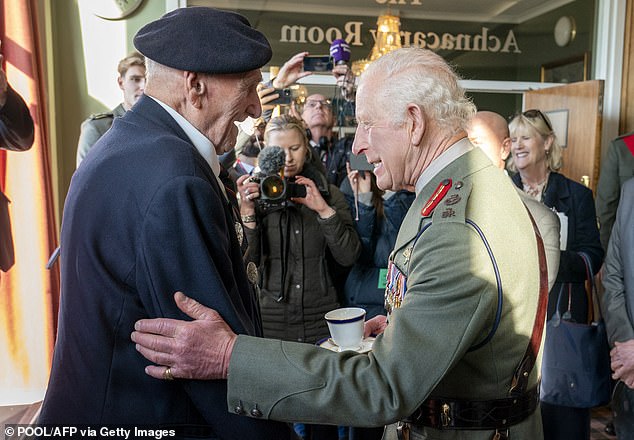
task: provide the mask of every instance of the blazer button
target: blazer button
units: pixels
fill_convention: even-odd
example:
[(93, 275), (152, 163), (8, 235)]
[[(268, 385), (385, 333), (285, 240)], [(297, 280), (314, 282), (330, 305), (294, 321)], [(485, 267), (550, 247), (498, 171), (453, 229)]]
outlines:
[(257, 408), (257, 404), (250, 412), (251, 416), (257, 418), (263, 417), (262, 416), (262, 412)]

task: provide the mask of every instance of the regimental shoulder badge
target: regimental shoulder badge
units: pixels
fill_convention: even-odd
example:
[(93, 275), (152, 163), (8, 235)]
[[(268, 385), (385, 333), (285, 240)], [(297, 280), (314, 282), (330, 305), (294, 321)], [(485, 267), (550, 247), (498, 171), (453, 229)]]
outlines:
[(432, 219), (433, 222), (454, 222), (465, 223), (467, 202), (472, 188), (472, 181), (466, 180), (464, 181), (456, 181), (451, 188), (447, 190), (446, 195), (443, 200), (434, 211)]
[(433, 213), (435, 209), (445, 196), (450, 189), (452, 184), (452, 179), (443, 179), (438, 186), (421, 210), (421, 217), (429, 217)]
[(114, 114), (111, 112), (104, 112), (102, 113), (91, 114), (89, 118), (90, 119), (95, 120), (107, 118), (114, 118)]

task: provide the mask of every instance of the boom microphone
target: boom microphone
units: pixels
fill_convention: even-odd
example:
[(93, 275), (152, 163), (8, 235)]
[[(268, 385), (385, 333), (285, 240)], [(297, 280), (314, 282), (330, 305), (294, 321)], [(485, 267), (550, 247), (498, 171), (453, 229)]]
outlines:
[(258, 164), (263, 175), (270, 175), (279, 174), (285, 165), (286, 155), (283, 149), (278, 146), (267, 146), (261, 150), (258, 156)]
[(335, 65), (343, 64), (347, 64), (351, 57), (351, 52), (349, 44), (343, 39), (334, 39), (330, 47), (330, 55), (333, 59)]

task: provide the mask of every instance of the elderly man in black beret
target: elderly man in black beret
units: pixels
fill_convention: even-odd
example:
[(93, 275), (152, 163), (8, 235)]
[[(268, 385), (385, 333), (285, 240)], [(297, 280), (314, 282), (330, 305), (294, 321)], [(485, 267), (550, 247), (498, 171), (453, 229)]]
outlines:
[(226, 412), (226, 381), (173, 380), (169, 367), (160, 367), (165, 381), (157, 381), (143, 372), (148, 363), (136, 350), (129, 337), (138, 318), (165, 317), (187, 319), (174, 303), (171, 292), (182, 289), (209, 306), (219, 310), (237, 334), (262, 335), (258, 307), (251, 284), (255, 277), (247, 277), (241, 254), (243, 235), (240, 219), (233, 213), (231, 199), (219, 179), (218, 155), (232, 148), (238, 131), (234, 123), (262, 113), (255, 87), (262, 80), (259, 68), (269, 61), (272, 52), (267, 39), (239, 14), (201, 7), (178, 9), (143, 27), (134, 38), (135, 47), (147, 58), (147, 83), (144, 96), (101, 138), (72, 179), (64, 210), (61, 243), (62, 290), (58, 334), (50, 380), (39, 423), (61, 425), (76, 424), (134, 426), (163, 431), (163, 437), (231, 439), (286, 439), (291, 435), (287, 424), (240, 417)]

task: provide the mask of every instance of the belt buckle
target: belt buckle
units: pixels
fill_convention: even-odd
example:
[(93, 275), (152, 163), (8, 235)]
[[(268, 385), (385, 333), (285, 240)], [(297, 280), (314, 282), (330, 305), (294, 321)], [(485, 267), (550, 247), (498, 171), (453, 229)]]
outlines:
[(494, 435), (491, 440), (509, 440), (510, 438), (510, 431), (508, 428), (503, 430), (498, 429), (496, 430)]
[(444, 403), (441, 408), (441, 423), (443, 428), (444, 428), (448, 427), (451, 421), (450, 412), (450, 408), (449, 404), (445, 403)]
[(410, 424), (398, 421), (396, 427), (397, 439), (400, 440), (409, 440), (410, 436)]

